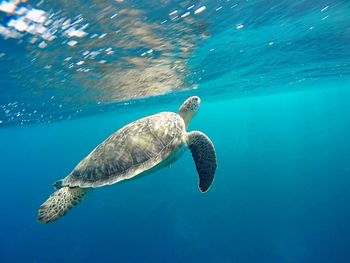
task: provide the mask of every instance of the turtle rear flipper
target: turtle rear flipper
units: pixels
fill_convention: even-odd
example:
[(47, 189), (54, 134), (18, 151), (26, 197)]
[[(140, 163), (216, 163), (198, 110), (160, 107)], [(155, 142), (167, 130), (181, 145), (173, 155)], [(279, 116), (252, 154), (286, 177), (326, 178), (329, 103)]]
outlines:
[(193, 131), (188, 134), (188, 144), (192, 154), (193, 159), (194, 159), (199, 178), (199, 188), (201, 192), (206, 192), (212, 184), (214, 177), (215, 171), (217, 167), (217, 162), (215, 150), (214, 146), (210, 139), (206, 135), (201, 132), (197, 131)]
[(89, 189), (85, 188), (79, 188), (77, 187), (73, 188), (67, 187), (63, 187), (56, 191), (48, 198), (46, 202), (41, 205), (38, 212), (38, 221), (44, 223), (48, 223), (54, 221), (63, 216), (72, 208), (76, 205), (80, 203), (85, 197)]

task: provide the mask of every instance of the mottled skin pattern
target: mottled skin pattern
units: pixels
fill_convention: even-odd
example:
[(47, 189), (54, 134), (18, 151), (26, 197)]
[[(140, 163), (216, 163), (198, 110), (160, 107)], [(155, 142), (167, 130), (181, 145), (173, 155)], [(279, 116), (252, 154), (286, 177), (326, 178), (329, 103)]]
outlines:
[(81, 202), (85, 197), (89, 190), (90, 189), (63, 187), (51, 195), (46, 202), (42, 204), (39, 210), (38, 216), (38, 220), (45, 223), (48, 223), (55, 220), (60, 217), (64, 216), (69, 210)]
[(136, 121), (124, 127), (112, 135), (93, 150), (87, 157), (83, 159), (69, 175), (61, 181), (61, 186), (80, 187), (84, 188), (89, 187), (99, 187), (116, 183), (122, 180), (129, 179), (142, 173), (162, 162), (185, 146), (187, 138), (184, 122), (180, 116), (174, 113), (168, 112), (163, 112)]
[(193, 159), (194, 159), (197, 171), (199, 176), (200, 176), (199, 181), (199, 188), (201, 192), (206, 192), (212, 184), (214, 177), (215, 171), (217, 167), (217, 163), (215, 151), (213, 144), (207, 136), (201, 132), (197, 131), (193, 131), (188, 134), (189, 140), (188, 144), (192, 154)]
[(179, 158), (188, 146), (191, 151), (199, 177), (199, 188), (201, 192), (206, 192), (212, 184), (217, 164), (214, 145), (206, 135), (198, 131), (187, 133), (186, 129), (191, 119), (198, 111), (200, 104), (200, 99), (194, 96), (187, 99), (179, 109), (179, 114), (164, 112), (138, 120), (124, 127), (116, 132), (99, 145), (86, 157), (80, 162), (68, 176), (54, 184), (56, 191), (39, 207), (38, 220), (43, 223), (49, 223), (63, 216), (74, 206), (83, 200), (87, 193), (93, 188), (114, 184), (124, 180), (134, 178), (138, 176), (153, 172), (158, 169), (171, 164)]
[(195, 116), (200, 106), (200, 101), (199, 97), (194, 96), (189, 98), (181, 105), (181, 106), (179, 109), (179, 115), (181, 116), (185, 123), (186, 127), (187, 128), (191, 119)]

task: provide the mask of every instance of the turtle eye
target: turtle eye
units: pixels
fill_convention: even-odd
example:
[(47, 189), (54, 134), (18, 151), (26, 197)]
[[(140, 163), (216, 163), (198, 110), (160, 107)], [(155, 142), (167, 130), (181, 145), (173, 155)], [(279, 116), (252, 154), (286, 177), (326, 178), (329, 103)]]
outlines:
[(191, 103), (191, 107), (193, 110), (197, 110), (195, 109), (199, 108), (200, 101), (199, 97), (196, 96), (192, 98)]

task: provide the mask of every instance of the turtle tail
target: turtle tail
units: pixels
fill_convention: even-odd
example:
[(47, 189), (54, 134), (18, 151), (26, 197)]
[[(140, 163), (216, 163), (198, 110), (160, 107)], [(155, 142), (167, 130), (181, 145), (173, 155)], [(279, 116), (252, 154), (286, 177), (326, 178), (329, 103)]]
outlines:
[(52, 194), (50, 196), (40, 207), (38, 213), (38, 221), (42, 223), (49, 223), (56, 220), (61, 217), (65, 215), (68, 211), (76, 205), (80, 203), (85, 197), (89, 190), (88, 188), (81, 188), (77, 187), (73, 188), (67, 187), (62, 187), (56, 191)]

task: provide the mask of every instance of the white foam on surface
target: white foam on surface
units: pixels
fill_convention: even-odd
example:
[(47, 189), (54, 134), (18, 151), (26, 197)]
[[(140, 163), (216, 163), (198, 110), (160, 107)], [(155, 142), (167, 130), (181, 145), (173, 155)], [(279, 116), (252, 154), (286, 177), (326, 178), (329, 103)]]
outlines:
[(45, 13), (46, 14), (43, 10), (35, 9), (33, 8), (27, 12), (26, 17), (30, 20), (37, 23), (44, 23), (46, 19)]
[(3, 12), (10, 14), (13, 14), (15, 11), (17, 7), (17, 5), (13, 4), (15, 3), (5, 1), (1, 1), (0, 4), (0, 11)]
[(203, 12), (206, 8), (206, 6), (203, 6), (199, 8), (194, 11), (194, 14), (198, 14)]

